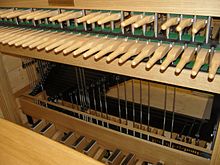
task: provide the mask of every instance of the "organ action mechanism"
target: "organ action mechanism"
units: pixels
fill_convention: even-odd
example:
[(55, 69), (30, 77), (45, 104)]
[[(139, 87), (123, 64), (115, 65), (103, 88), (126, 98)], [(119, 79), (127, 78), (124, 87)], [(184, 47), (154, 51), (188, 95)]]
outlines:
[(73, 8), (19, 8), (1, 7), (0, 12), (0, 51), (4, 54), (12, 54), (21, 58), (23, 70), (27, 72), (29, 82), (28, 89), (19, 96), (20, 108), (27, 118), (26, 126), (32, 130), (59, 142), (104, 163), (111, 164), (179, 164), (201, 164), (208, 165), (214, 156), (213, 151), (217, 143), (216, 139), (218, 127), (220, 81), (219, 72), (220, 59), (219, 34), (219, 17), (199, 15), (157, 12), (148, 11), (108, 10)]

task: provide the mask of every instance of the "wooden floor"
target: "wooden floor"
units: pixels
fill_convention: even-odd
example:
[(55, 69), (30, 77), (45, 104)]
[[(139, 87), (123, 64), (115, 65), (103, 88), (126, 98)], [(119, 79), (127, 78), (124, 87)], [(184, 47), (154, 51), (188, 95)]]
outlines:
[(15, 124), (2, 119), (0, 119), (0, 164), (3, 165), (31, 165), (58, 165), (62, 164), (65, 165), (69, 164), (86, 165), (88, 164), (93, 165), (97, 165), (101, 164), (101, 163), (76, 151), (65, 146), (59, 143), (49, 139), (43, 136)]

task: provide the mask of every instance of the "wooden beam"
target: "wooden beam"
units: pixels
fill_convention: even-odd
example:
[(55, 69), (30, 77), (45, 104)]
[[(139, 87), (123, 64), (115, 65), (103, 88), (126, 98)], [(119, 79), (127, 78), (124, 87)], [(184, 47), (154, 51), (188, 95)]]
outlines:
[(11, 121), (16, 123), (20, 123), (20, 119), (19, 118), (17, 105), (11, 89), (8, 77), (5, 70), (3, 61), (2, 56), (2, 54), (0, 54), (0, 89), (0, 107), (2, 111), (4, 118)]

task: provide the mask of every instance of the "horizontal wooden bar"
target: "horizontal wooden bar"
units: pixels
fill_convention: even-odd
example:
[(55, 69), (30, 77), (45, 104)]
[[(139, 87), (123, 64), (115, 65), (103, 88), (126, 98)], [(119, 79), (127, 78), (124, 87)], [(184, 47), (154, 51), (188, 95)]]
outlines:
[(62, 53), (56, 54), (53, 51), (47, 52), (43, 50), (39, 51), (36, 49), (31, 50), (27, 48), (23, 48), (19, 47), (4, 45), (0, 45), (0, 52), (7, 54), (33, 58), (45, 60), (55, 62), (81, 67), (97, 70), (129, 76), (142, 79), (148, 80), (180, 86), (210, 92), (216, 93), (220, 93), (220, 75), (216, 75), (215, 79), (212, 81), (208, 81), (208, 74), (204, 72), (199, 72), (199, 74), (194, 78), (191, 77), (191, 70), (184, 69), (179, 75), (175, 75), (175, 67), (168, 67), (165, 72), (160, 72), (160, 65), (155, 64), (150, 70), (146, 70), (145, 66), (145, 62), (140, 63), (136, 68), (131, 67), (131, 60), (122, 65), (118, 65), (118, 59), (117, 59), (110, 63), (107, 63), (105, 57), (97, 61), (93, 57), (85, 59), (82, 56), (74, 57), (70, 53), (68, 56), (64, 56)]

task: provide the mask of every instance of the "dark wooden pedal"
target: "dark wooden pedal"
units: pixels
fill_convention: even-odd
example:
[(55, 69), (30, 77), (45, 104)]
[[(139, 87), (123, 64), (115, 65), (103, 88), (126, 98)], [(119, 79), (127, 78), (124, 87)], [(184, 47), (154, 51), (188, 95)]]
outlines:
[(129, 153), (125, 158), (125, 160), (124, 158), (120, 165), (134, 165), (136, 160), (135, 155), (131, 153)]
[(83, 153), (89, 156), (93, 157), (98, 149), (98, 145), (96, 141), (95, 140), (91, 140), (89, 144), (83, 149)]
[(109, 165), (116, 165), (120, 164), (123, 158), (123, 155), (121, 151), (122, 150), (116, 149), (111, 155), (108, 159), (107, 162)]
[(81, 136), (70, 146), (75, 149), (76, 149), (76, 150), (81, 152), (86, 145), (87, 141), (86, 143), (86, 139), (85, 136)]
[(47, 137), (52, 137), (56, 131), (55, 125), (51, 123), (49, 123), (40, 131), (40, 135), (41, 134)]

